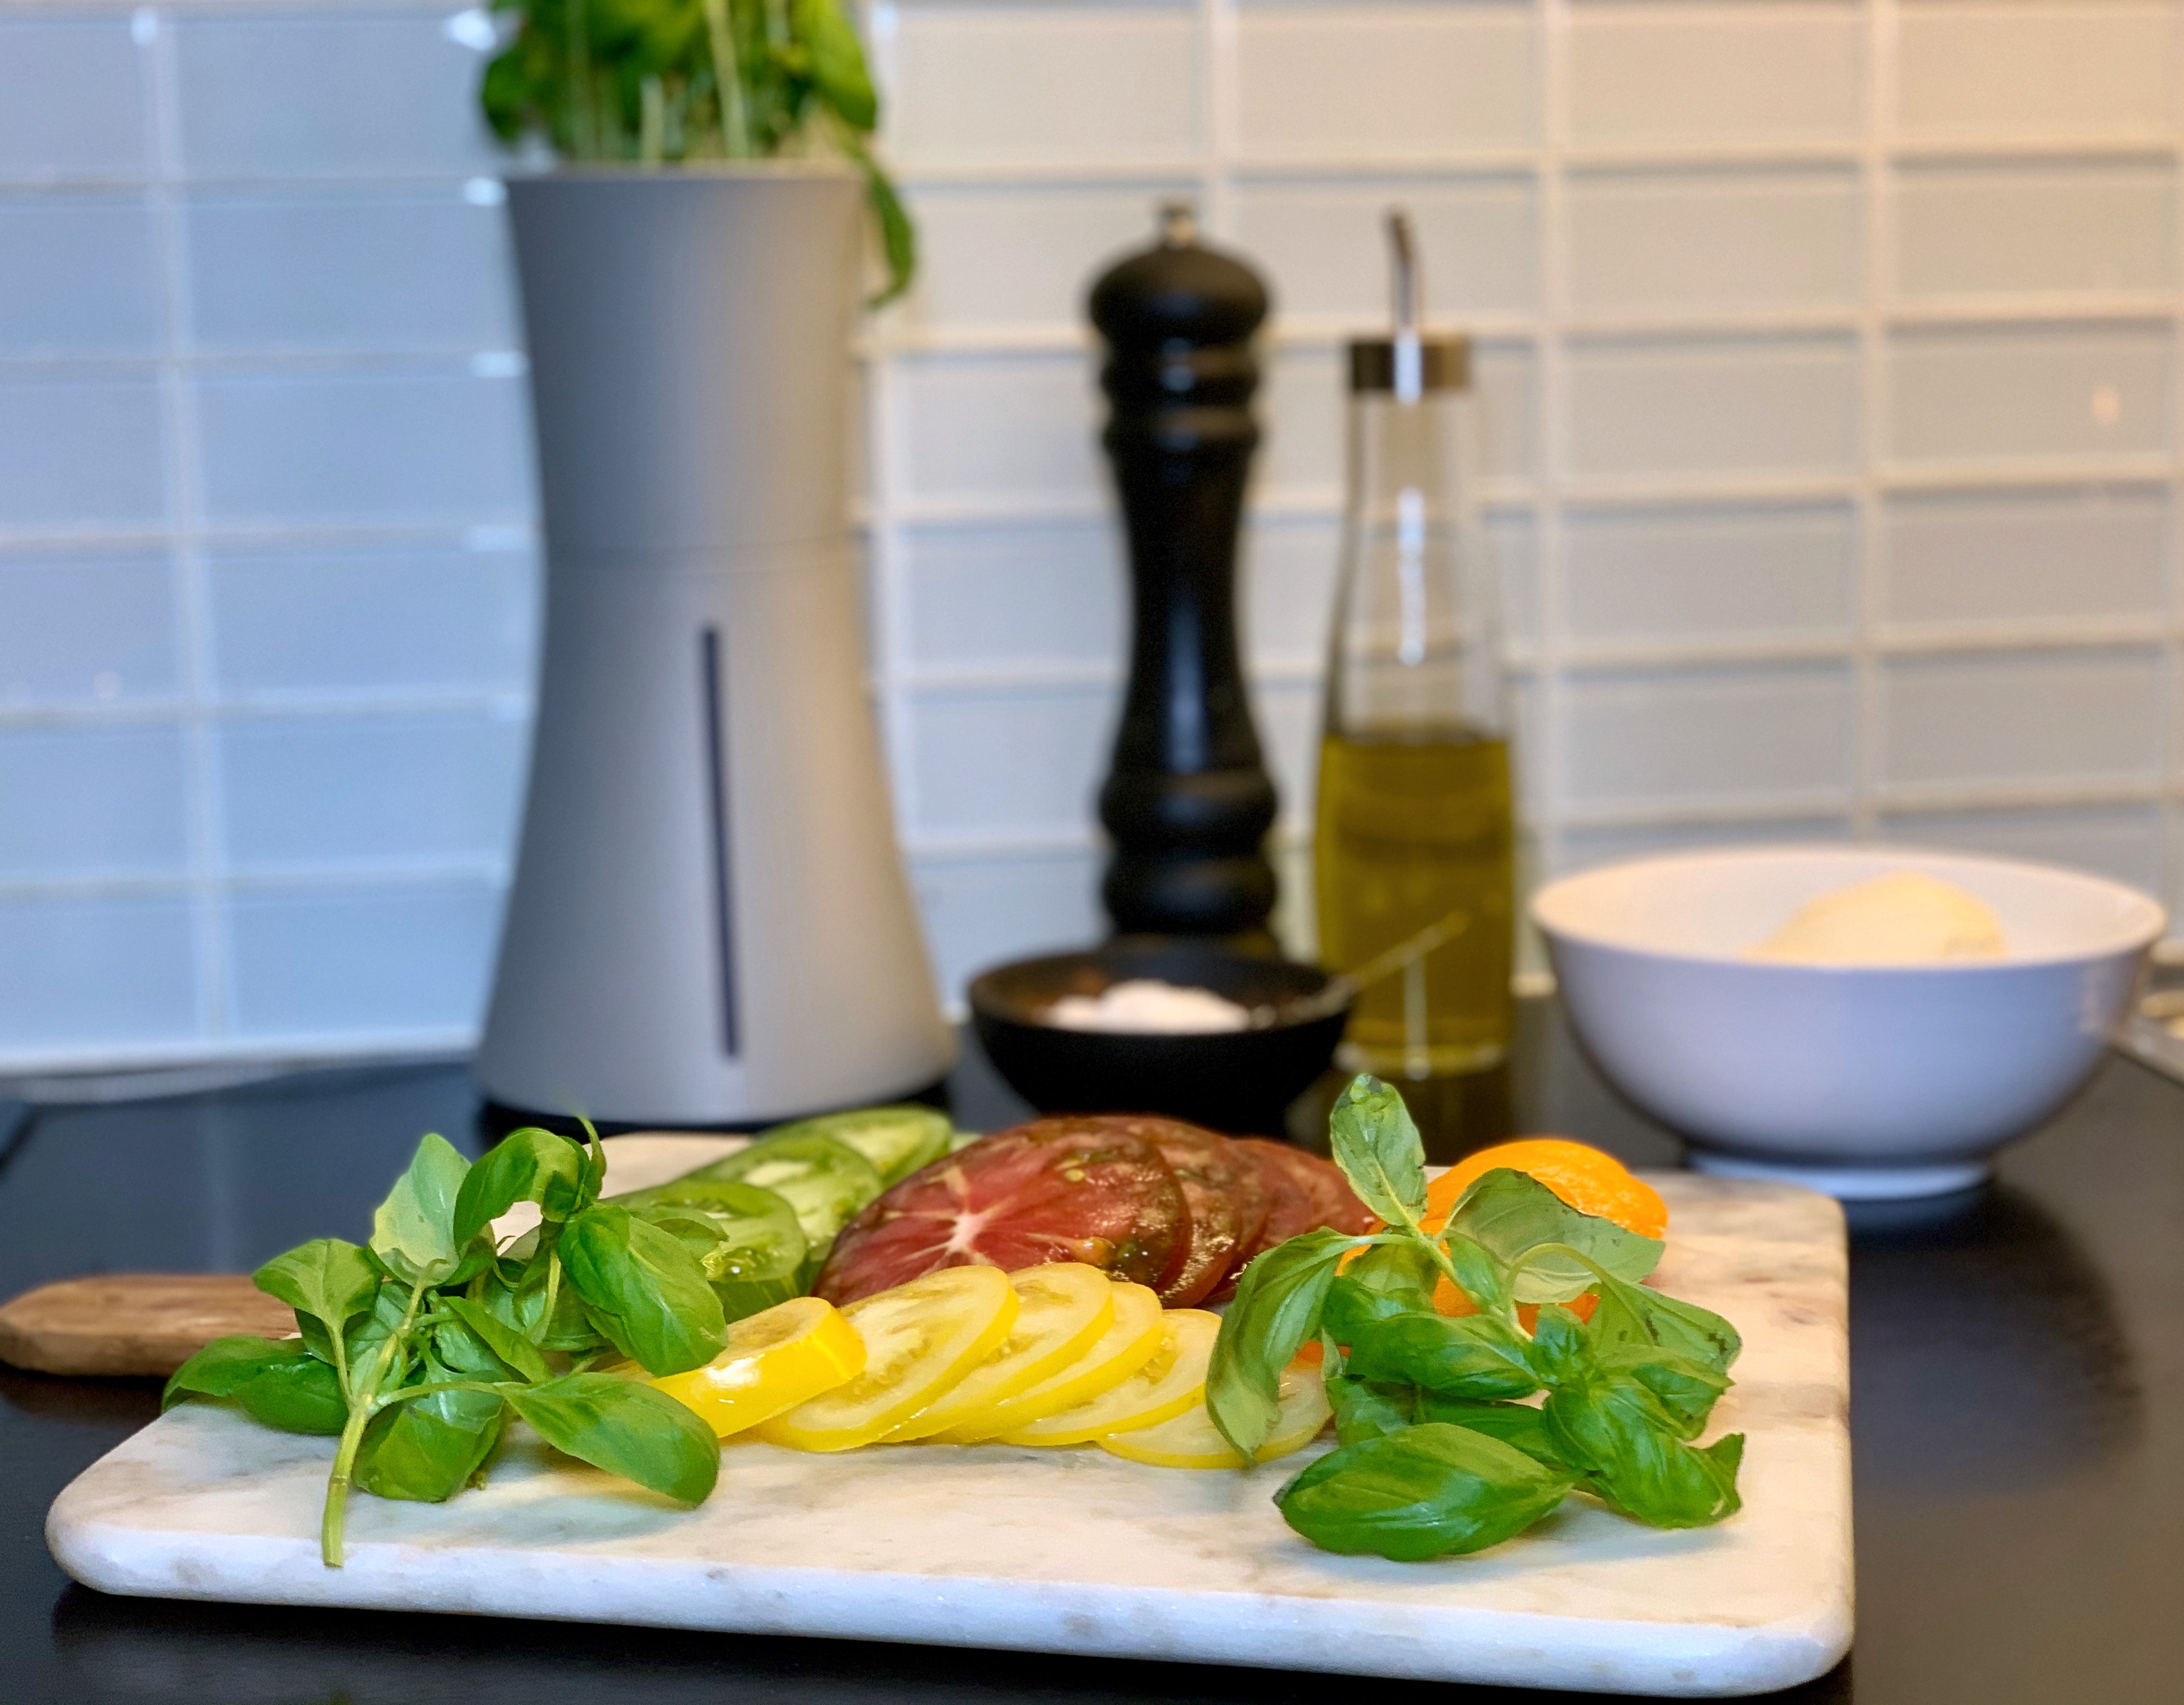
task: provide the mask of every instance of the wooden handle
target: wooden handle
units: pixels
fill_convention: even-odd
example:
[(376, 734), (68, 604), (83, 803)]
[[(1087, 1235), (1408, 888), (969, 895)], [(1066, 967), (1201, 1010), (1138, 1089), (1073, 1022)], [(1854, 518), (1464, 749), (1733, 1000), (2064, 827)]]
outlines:
[(213, 1339), (237, 1333), (277, 1338), (294, 1333), (294, 1315), (287, 1307), (257, 1290), (246, 1275), (123, 1273), (70, 1279), (37, 1287), (0, 1306), (0, 1358), (23, 1368), (63, 1375), (166, 1376)]

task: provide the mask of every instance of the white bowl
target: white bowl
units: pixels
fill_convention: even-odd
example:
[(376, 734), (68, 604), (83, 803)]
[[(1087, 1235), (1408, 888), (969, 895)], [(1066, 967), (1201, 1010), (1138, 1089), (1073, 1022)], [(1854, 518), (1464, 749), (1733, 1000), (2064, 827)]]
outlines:
[[(2053, 1112), (2091, 1074), (2126, 1012), (2166, 915), (2154, 900), (2124, 885), (2075, 872), (1992, 857), (1895, 848), (1755, 847), (1641, 860), (1565, 878), (1537, 893), (1529, 909), (1550, 949), (1563, 1000), (1579, 1038), (1606, 1076), (1640, 1107), (1686, 1136), (1700, 1170), (1796, 1181), (1849, 1199), (1917, 1196), (1967, 1188), (1986, 1177), (1992, 1151)], [(1743, 956), (1813, 898), (1901, 869), (1955, 883), (1997, 913), (2008, 952), (2000, 960), (1908, 967), (1840, 967), (1768, 963)]]

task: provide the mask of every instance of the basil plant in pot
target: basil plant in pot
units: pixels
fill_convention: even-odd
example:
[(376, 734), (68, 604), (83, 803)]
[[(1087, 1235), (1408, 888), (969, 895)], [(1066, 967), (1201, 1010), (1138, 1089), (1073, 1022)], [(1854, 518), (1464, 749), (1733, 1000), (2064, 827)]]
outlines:
[(868, 697), (850, 481), (850, 355), (870, 210), (882, 237), (889, 296), (906, 285), (914, 260), (910, 224), (868, 145), (878, 107), (857, 36), (838, 0), (497, 0), (512, 30), (482, 80), (485, 114), (504, 139), (550, 147), (554, 170), (510, 176), (508, 198), (526, 328), (547, 558), (543, 660), (520, 851), (476, 1070), (499, 1117), (549, 1124), (580, 1112), (606, 1126), (733, 1127), (894, 1097), (932, 1085), (953, 1058), (900, 855)]

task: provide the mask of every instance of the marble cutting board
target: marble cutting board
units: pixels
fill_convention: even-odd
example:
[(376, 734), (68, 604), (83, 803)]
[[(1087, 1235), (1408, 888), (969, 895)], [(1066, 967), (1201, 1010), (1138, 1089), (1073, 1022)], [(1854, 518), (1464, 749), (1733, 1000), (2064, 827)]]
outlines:
[[(346, 1568), (322, 1567), (315, 1533), (332, 1440), (278, 1434), (213, 1405), (181, 1405), (85, 1471), (53, 1505), (47, 1539), (64, 1569), (94, 1589), (138, 1596), (466, 1613), (710, 1630), (852, 1637), (1686, 1697), (1763, 1693), (1825, 1673), (1848, 1647), (1852, 1624), (1844, 1224), (1832, 1201), (1791, 1187), (1675, 1174), (1650, 1174), (1673, 1210), (1662, 1287), (1727, 1314), (1747, 1345), (1711, 1433), (1744, 1429), (1743, 1512), (1713, 1530), (1656, 1533), (1576, 1497), (1534, 1531), (1481, 1557), (1407, 1565), (1319, 1552), (1286, 1529), (1269, 1498), (1306, 1455), (1240, 1474), (1157, 1470), (1084, 1448), (885, 1446), (822, 1457), (732, 1442), (710, 1502), (689, 1511), (552, 1453), (517, 1428), (488, 1486), (436, 1507), (352, 1498)], [(617, 1139), (610, 1188), (630, 1188), (688, 1168), (728, 1145), (716, 1139)]]

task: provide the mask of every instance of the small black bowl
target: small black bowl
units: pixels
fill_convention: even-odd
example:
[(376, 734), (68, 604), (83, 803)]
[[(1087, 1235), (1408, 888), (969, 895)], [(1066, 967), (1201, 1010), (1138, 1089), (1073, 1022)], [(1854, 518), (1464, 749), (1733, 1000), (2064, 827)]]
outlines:
[[(1129, 1112), (1165, 1114), (1228, 1132), (1283, 1134), (1283, 1110), (1329, 1067), (1347, 1020), (1349, 1005), (1284, 1022), (1279, 1010), (1326, 990), (1330, 973), (1295, 961), (1254, 956), (1187, 939), (1128, 938), (1091, 950), (1038, 957), (994, 967), (974, 978), (967, 992), (977, 1034), (994, 1067), (1012, 1088), (1043, 1112)], [(1096, 995), (1115, 982), (1142, 978), (1207, 989), (1249, 1007), (1273, 1007), (1277, 1020), (1267, 1027), (1238, 1031), (1184, 1034), (1069, 1030), (1040, 1022), (1039, 1013), (1063, 995)]]

